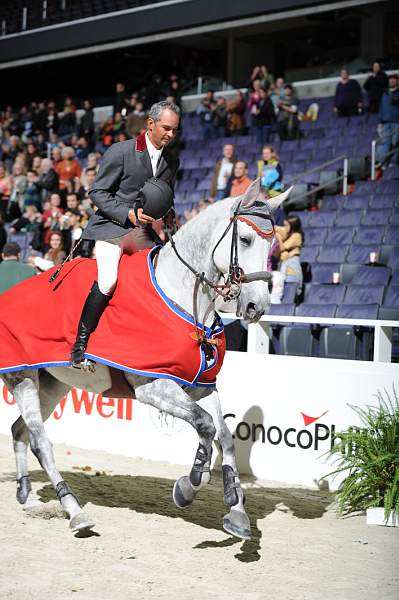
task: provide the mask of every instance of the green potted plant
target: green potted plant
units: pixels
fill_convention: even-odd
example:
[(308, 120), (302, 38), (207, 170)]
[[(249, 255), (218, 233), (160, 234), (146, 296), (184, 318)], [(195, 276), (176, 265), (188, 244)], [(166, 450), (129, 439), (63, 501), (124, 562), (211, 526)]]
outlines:
[(399, 526), (399, 401), (394, 385), (392, 395), (385, 392), (385, 398), (381, 392), (376, 393), (377, 405), (363, 408), (351, 406), (361, 421), (361, 427), (351, 427), (346, 431), (336, 434), (333, 447), (327, 454), (333, 461), (336, 468), (323, 478), (340, 475), (344, 476), (337, 493), (338, 514), (346, 514), (357, 511), (367, 511), (367, 524)]

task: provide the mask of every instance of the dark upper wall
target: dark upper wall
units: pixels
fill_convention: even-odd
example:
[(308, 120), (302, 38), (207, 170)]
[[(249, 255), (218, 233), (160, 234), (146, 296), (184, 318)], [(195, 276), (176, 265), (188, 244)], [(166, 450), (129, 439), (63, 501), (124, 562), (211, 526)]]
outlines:
[(32, 57), (131, 39), (215, 23), (308, 6), (318, 6), (328, 3), (329, 0), (244, 0), (230, 0), (221, 2), (216, 0), (191, 0), (180, 4), (165, 6), (156, 5), (150, 8), (112, 16), (108, 15), (81, 23), (33, 31), (11, 37), (0, 38), (0, 64)]

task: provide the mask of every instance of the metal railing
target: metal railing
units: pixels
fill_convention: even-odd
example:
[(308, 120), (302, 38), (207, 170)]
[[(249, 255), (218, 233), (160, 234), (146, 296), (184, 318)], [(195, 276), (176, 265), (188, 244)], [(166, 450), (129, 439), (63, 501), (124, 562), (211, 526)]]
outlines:
[[(376, 180), (376, 176), (377, 164), (378, 164), (376, 155), (377, 145), (381, 143), (383, 139), (391, 138), (391, 136), (381, 137), (372, 140), (371, 145), (371, 180), (374, 181)], [(395, 147), (385, 154), (381, 164), (383, 164), (387, 158), (399, 151), (398, 147)]]
[(344, 155), (340, 156), (325, 162), (290, 179), (288, 179), (287, 184), (292, 185), (300, 181), (304, 177), (313, 173), (324, 170), (327, 167), (338, 162), (343, 161), (343, 174), (329, 180), (324, 183), (317, 186), (295, 198), (295, 200), (300, 200), (317, 192), (322, 190), (332, 183), (335, 182), (343, 181), (342, 193), (344, 196), (348, 195), (348, 175), (349, 159)]

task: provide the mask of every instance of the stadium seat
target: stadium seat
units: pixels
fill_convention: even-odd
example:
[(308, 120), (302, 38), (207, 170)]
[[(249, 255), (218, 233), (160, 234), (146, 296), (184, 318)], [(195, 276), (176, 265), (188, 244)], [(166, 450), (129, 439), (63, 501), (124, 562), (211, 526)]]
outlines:
[(311, 279), (312, 283), (333, 283), (333, 274), (336, 272), (340, 272), (340, 264), (336, 263), (326, 264), (317, 263), (311, 265)]
[(362, 212), (358, 210), (352, 211), (354, 210), (347, 210), (339, 213), (334, 224), (338, 227), (359, 226), (362, 215)]
[(305, 294), (305, 302), (312, 305), (325, 304), (341, 304), (345, 295), (346, 287), (345, 285), (335, 284), (311, 284)]
[(363, 194), (358, 196), (352, 196), (346, 197), (342, 204), (342, 208), (346, 210), (363, 210), (367, 208), (368, 202), (368, 198), (366, 194)]
[(271, 304), (269, 309), (268, 314), (273, 315), (289, 316), (293, 316), (294, 314), (295, 308), (295, 304)]
[(284, 284), (284, 291), (283, 296), (281, 300), (281, 304), (292, 304), (296, 301), (295, 300), (297, 289), (297, 283), (291, 282), (289, 282)]
[(381, 225), (384, 226), (388, 224), (391, 218), (392, 210), (390, 209), (381, 209), (375, 210), (369, 209), (362, 218), (361, 223), (362, 225), (375, 226)]
[(336, 217), (336, 212), (330, 211), (332, 212), (317, 212), (311, 213), (311, 216), (309, 220), (309, 226), (314, 227), (330, 227), (334, 224)]
[[(336, 245), (347, 244), (351, 244), (353, 239), (354, 231), (353, 227), (334, 227), (328, 231), (328, 234), (324, 242), (331, 245), (336, 244)], [(306, 244), (307, 242), (307, 237), (308, 233), (306, 230)]]
[(384, 195), (377, 195), (372, 197), (369, 204), (370, 208), (375, 209), (386, 209), (394, 207), (397, 195), (393, 194), (388, 194)]
[(387, 290), (382, 304), (385, 307), (395, 308), (399, 309), (399, 285), (390, 285)]
[(389, 257), (388, 264), (391, 268), (398, 268), (399, 266), (399, 246), (395, 246), (392, 250)]
[(348, 246), (344, 245), (324, 245), (320, 250), (317, 258), (317, 262), (324, 263), (338, 263), (345, 262), (345, 259), (348, 252)]
[[(284, 355), (307, 356), (319, 356), (319, 337), (323, 327), (319, 325), (310, 325), (294, 324), (296, 325), (283, 327), (280, 334), (280, 353)], [(336, 305), (315, 305), (303, 304), (296, 308), (296, 316), (317, 317), (333, 317), (336, 310)]]
[(368, 285), (387, 285), (391, 274), (391, 269), (387, 267), (365, 266), (360, 266), (354, 275), (351, 284)]
[(378, 310), (379, 308), (378, 304), (356, 305), (343, 304), (337, 308), (336, 318), (361, 319), (376, 319), (378, 314)]
[(305, 245), (301, 250), (300, 261), (310, 263), (315, 262), (320, 251), (319, 246), (311, 245), (309, 246)]
[(353, 240), (355, 244), (365, 245), (369, 246), (374, 245), (381, 245), (384, 234), (384, 226), (368, 227), (362, 226), (358, 228), (358, 229)]
[(368, 285), (362, 285), (350, 284), (347, 288), (343, 303), (347, 305), (355, 305), (382, 304), (382, 301), (385, 289), (383, 285), (370, 286)]
[[(331, 232), (326, 228), (307, 228), (305, 235), (305, 247), (310, 246), (314, 246), (314, 245), (318, 246), (324, 243), (326, 239), (327, 233), (329, 236)], [(327, 242), (330, 243), (336, 243), (334, 242)], [(345, 242), (348, 243), (350, 242)]]
[(383, 240), (385, 245), (386, 244), (394, 244), (399, 245), (399, 226), (389, 225), (385, 228), (385, 234)]
[(377, 245), (357, 245), (353, 244), (350, 248), (348, 254), (346, 258), (347, 262), (352, 263), (366, 264), (370, 262), (370, 252), (376, 252), (381, 259), (381, 247)]

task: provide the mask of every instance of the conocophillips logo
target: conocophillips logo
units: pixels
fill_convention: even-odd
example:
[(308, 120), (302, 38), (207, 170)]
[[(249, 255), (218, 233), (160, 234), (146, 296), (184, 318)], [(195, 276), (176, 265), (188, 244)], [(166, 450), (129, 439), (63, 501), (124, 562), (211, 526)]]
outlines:
[[(319, 450), (322, 443), (330, 442), (330, 447), (334, 446), (335, 432), (335, 424), (328, 425), (320, 422), (316, 422), (328, 413), (328, 410), (317, 417), (313, 417), (301, 412), (304, 424), (306, 428), (302, 428), (289, 427), (285, 428), (275, 425), (266, 426), (262, 423), (251, 423), (244, 421), (237, 423), (233, 437), (243, 441), (248, 441), (255, 442), (259, 440), (263, 443), (268, 443), (273, 446), (277, 446), (283, 444), (290, 448), (300, 448), (304, 450), (312, 449), (316, 451)], [(224, 414), (224, 419), (235, 419), (237, 414), (231, 413)]]

